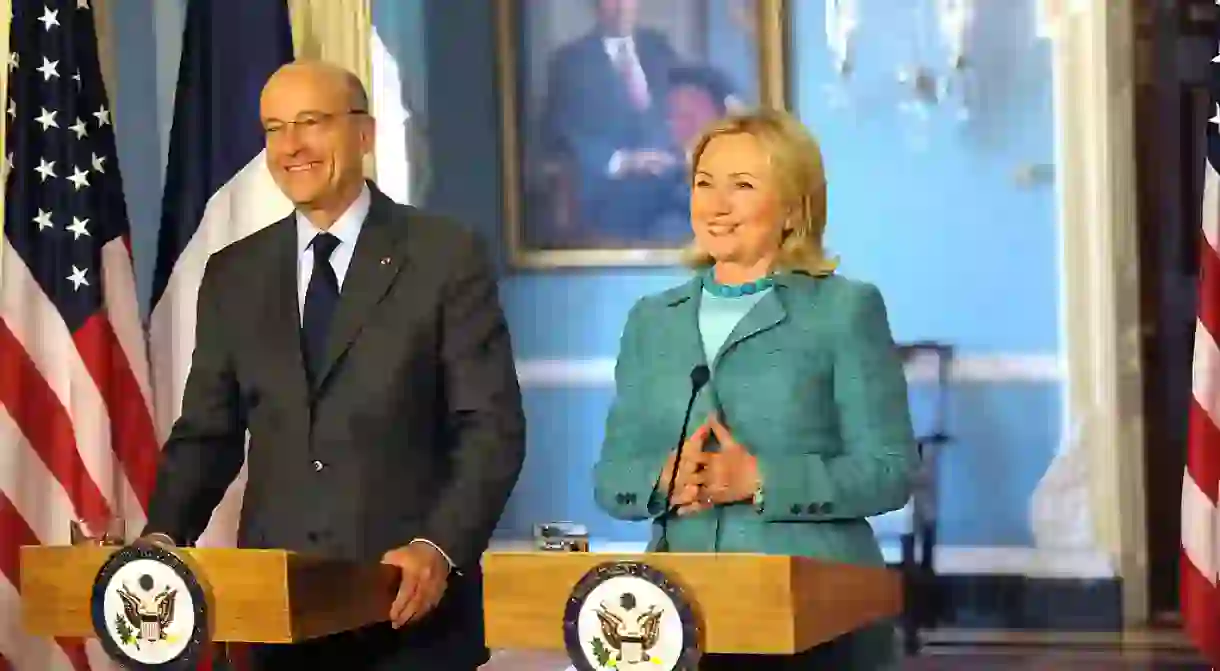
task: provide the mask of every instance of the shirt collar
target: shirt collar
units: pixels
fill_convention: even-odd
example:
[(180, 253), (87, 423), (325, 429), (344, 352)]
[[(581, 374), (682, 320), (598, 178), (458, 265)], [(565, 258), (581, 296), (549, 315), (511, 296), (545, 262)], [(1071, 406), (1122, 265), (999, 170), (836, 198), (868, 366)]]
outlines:
[(618, 56), (621, 50), (626, 49), (629, 53), (634, 50), (634, 42), (631, 35), (619, 35), (611, 36), (607, 35), (602, 37), (604, 47), (611, 56)]
[[(354, 246), (369, 211), (371, 200), (371, 193), (366, 182), (357, 198), (349, 207), (334, 223), (327, 232), (339, 238), (340, 244)], [(305, 215), (297, 210), (296, 216), (298, 256), (302, 255), (315, 236), (322, 231), (309, 221)]]

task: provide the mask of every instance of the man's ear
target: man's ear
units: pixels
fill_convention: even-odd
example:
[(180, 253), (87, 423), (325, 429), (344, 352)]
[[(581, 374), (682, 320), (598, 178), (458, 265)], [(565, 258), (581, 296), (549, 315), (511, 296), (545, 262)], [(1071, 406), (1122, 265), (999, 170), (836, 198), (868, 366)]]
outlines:
[(362, 150), (364, 154), (370, 154), (374, 150), (376, 133), (376, 120), (371, 116), (366, 116), (364, 122), (361, 126), (361, 138)]

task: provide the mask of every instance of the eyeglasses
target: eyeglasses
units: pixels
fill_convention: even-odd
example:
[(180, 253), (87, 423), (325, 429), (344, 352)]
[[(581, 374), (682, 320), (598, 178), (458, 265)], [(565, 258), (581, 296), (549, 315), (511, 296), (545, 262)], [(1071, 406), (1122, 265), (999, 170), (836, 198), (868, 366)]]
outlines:
[(321, 112), (312, 112), (299, 115), (296, 119), (289, 121), (272, 120), (264, 124), (264, 131), (270, 137), (282, 134), (290, 126), (294, 126), (303, 133), (317, 132), (336, 118), (341, 116), (358, 115), (364, 115), (368, 114), (367, 110), (353, 109), (331, 113)]

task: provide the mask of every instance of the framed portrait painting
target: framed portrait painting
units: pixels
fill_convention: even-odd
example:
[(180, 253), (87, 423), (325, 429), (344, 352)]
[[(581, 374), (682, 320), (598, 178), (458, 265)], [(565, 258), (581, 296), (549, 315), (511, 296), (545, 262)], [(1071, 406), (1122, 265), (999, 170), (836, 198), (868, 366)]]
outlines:
[(689, 217), (689, 149), (703, 127), (729, 112), (758, 105), (787, 108), (786, 68), (788, 11), (785, 0), (500, 0), (496, 1), (505, 232), (512, 265), (518, 268), (667, 265), (674, 263), (691, 236)]

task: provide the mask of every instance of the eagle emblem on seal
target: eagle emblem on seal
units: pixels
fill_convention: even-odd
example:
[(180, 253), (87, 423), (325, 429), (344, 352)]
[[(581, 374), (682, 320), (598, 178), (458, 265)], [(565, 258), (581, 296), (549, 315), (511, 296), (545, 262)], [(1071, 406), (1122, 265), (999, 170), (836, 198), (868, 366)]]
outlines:
[(604, 601), (595, 611), (601, 625), (602, 634), (608, 645), (616, 654), (616, 668), (632, 668), (636, 665), (651, 663), (659, 663), (649, 653), (659, 640), (661, 631), (660, 624), (663, 611), (654, 604), (635, 614), (636, 600), (634, 594), (624, 593), (620, 599), (621, 607), (620, 613), (615, 613)]
[(123, 602), (123, 617), (133, 630), (122, 627), (127, 635), (123, 636), (124, 642), (139, 646), (140, 642), (153, 643), (167, 639), (167, 627), (173, 622), (177, 593), (176, 589), (166, 587), (158, 592), (153, 593), (154, 581), (150, 575), (142, 575), (139, 581), (143, 596), (134, 591), (125, 583), (115, 591)]

